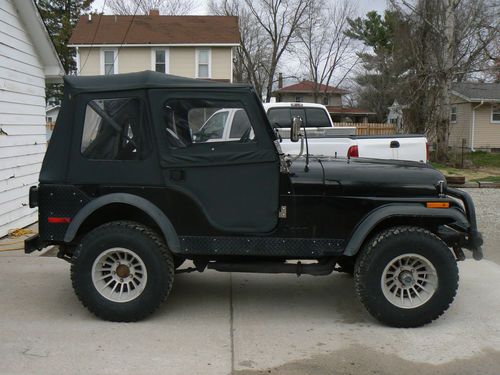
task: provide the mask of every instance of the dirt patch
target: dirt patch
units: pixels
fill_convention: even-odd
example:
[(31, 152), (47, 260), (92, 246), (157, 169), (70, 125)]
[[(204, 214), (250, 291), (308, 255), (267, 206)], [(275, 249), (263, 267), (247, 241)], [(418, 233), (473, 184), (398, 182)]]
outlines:
[[(489, 375), (498, 375), (500, 367), (500, 352), (492, 349), (485, 350), (481, 353), (468, 359), (460, 359), (438, 365), (409, 361), (392, 354), (387, 354), (362, 346), (353, 346), (346, 349), (333, 352), (329, 354), (318, 355), (308, 359), (290, 362), (278, 367), (262, 370), (247, 370), (235, 371), (233, 375), (262, 375), (266, 374), (283, 375), (363, 375), (401, 375), (420, 375), (424, 374), (447, 375), (470, 375), (474, 374)], [(416, 348), (416, 350), (425, 350), (425, 348)]]

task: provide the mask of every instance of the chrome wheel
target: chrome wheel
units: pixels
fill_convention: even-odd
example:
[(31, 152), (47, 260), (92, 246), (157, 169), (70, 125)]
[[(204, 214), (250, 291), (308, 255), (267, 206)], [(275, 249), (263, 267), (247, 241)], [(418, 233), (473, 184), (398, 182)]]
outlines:
[(382, 274), (381, 281), (382, 292), (388, 301), (399, 308), (410, 309), (418, 307), (429, 301), (436, 291), (438, 286), (438, 279), (436, 271), (431, 262), (426, 258), (417, 254), (404, 254), (393, 259), (385, 268)]
[(141, 258), (134, 252), (128, 249), (116, 247), (106, 250), (97, 257), (92, 267), (92, 280), (95, 288), (103, 297), (110, 301), (119, 303), (128, 302), (138, 297), (144, 291), (147, 281), (147, 270)]

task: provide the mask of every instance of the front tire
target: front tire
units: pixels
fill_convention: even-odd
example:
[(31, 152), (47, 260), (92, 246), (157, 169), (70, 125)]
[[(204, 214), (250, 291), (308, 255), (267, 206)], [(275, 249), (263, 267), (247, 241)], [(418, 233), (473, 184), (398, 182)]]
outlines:
[(137, 223), (125, 221), (109, 222), (93, 230), (84, 237), (75, 252), (71, 269), (71, 276), (74, 290), (81, 302), (95, 315), (105, 320), (123, 322), (130, 322), (140, 320), (151, 314), (168, 295), (172, 287), (174, 274), (174, 263), (172, 255), (161, 238), (149, 228)]
[(361, 251), (356, 262), (354, 278), (357, 293), (359, 298), (367, 310), (378, 320), (388, 325), (396, 327), (418, 327), (435, 320), (445, 312), (454, 299), (458, 286), (458, 269), (455, 258), (444, 242), (430, 232), (422, 228), (401, 226), (384, 230), (367, 243)]

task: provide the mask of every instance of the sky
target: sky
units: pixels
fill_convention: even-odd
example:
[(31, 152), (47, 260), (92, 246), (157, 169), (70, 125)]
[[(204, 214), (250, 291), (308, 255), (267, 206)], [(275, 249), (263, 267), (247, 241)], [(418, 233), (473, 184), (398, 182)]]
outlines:
[[(360, 16), (365, 14), (371, 10), (376, 10), (381, 12), (386, 8), (387, 4), (387, 0), (353, 0), (352, 2), (358, 5), (358, 11)], [(192, 14), (201, 14), (199, 15), (207, 14), (207, 0), (198, 0), (197, 3), (199, 4)], [(104, 0), (94, 0), (93, 7), (96, 11), (101, 12), (103, 6)]]

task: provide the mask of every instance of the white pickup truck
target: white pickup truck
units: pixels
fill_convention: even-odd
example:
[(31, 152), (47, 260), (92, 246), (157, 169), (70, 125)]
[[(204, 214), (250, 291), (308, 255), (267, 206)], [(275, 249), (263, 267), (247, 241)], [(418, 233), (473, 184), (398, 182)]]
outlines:
[(281, 148), (285, 154), (297, 155), (300, 151), (300, 144), (289, 141), (289, 131), (293, 117), (298, 116), (302, 118), (307, 133), (309, 150), (309, 154), (345, 157), (356, 157), (388, 159), (411, 160), (421, 162), (427, 162), (427, 138), (422, 135), (394, 135), (372, 136), (355, 136), (356, 127), (335, 127), (325, 106), (312, 103), (286, 103), (265, 103), (264, 107), (271, 124), (282, 136)]
[[(309, 150), (309, 154), (339, 157), (356, 157), (409, 160), (427, 162), (427, 142), (425, 136), (413, 135), (373, 136), (355, 136), (356, 127), (334, 127), (326, 108), (322, 105), (309, 103), (266, 103), (264, 107), (272, 126), (276, 129), (281, 138), (281, 148), (285, 154), (296, 155), (300, 154), (300, 142), (290, 142), (289, 135), (292, 119), (296, 116), (300, 116), (306, 129)], [(247, 135), (244, 133), (251, 129), (249, 119), (241, 108), (224, 108), (217, 111), (210, 116), (197, 133), (193, 135), (193, 142), (202, 141), (206, 142), (229, 141), (238, 141), (243, 135), (253, 138), (253, 132), (249, 131)]]

